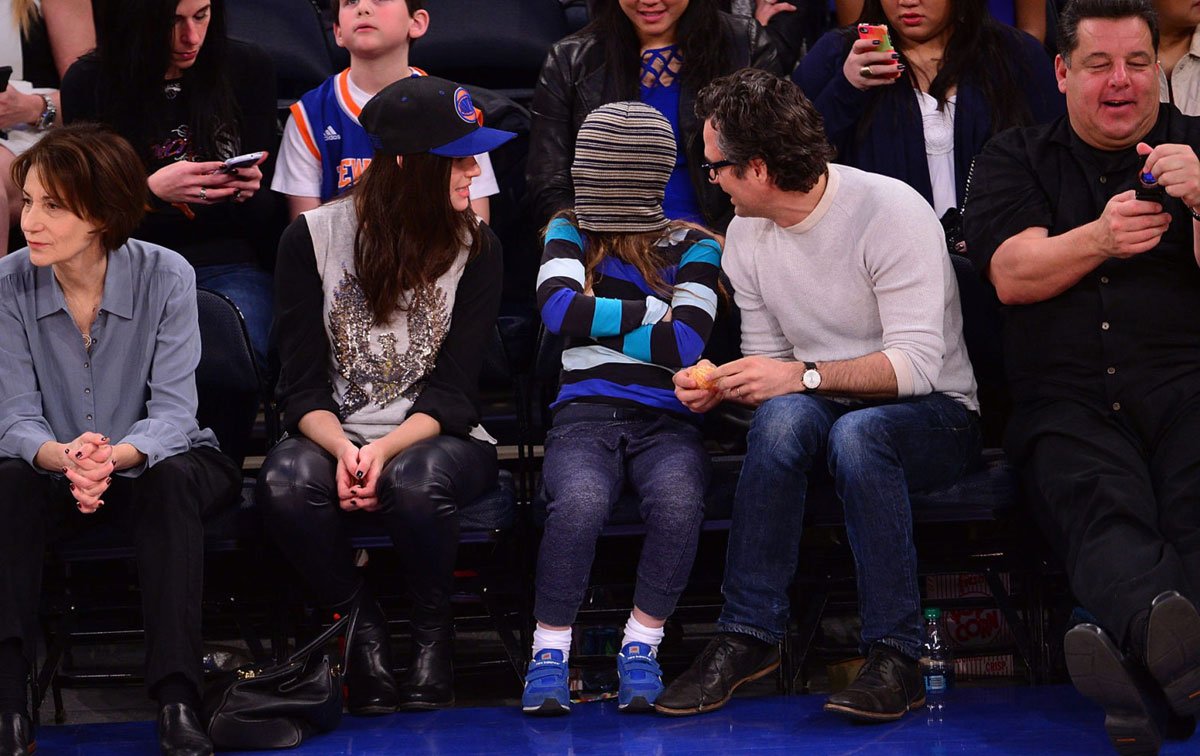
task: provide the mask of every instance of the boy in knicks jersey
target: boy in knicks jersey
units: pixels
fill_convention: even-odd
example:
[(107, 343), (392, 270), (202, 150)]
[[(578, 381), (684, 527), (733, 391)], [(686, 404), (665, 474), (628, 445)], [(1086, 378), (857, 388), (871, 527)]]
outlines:
[[(429, 26), (429, 13), (423, 9), (424, 0), (330, 0), (337, 19), (334, 29), (337, 44), (349, 50), (351, 65), (293, 103), (284, 133), (271, 188), (287, 196), (290, 219), (347, 191), (367, 167), (375, 150), (358, 119), (361, 109), (380, 90), (403, 77), (424, 75), (423, 71), (409, 66), (409, 51), (412, 41), (425, 34)], [(486, 223), (489, 219), (489, 197), (499, 191), (487, 153), (475, 156), (482, 172), (472, 183), (470, 191), (471, 207)]]

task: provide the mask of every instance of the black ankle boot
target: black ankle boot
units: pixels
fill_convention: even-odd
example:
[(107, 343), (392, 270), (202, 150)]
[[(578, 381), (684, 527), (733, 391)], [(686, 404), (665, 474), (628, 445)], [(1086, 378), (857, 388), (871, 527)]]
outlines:
[(453, 639), (452, 620), (447, 620), (447, 624), (437, 628), (414, 628), (409, 667), (402, 679), (399, 690), (399, 711), (423, 711), (448, 707), (454, 704), (453, 669)]
[(350, 639), (345, 680), (348, 691), (347, 709), (352, 716), (379, 716), (396, 711), (398, 699), (396, 683), (391, 671), (390, 636), (386, 620), (377, 602), (365, 593), (360, 596), (359, 614), (354, 637)]

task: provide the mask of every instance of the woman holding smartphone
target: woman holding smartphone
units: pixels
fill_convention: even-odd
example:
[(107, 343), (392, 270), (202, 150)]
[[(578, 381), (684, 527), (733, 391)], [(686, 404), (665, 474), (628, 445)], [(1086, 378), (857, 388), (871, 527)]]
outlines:
[[(992, 135), (1009, 127), (1047, 122), (1065, 112), (1065, 103), (1059, 91), (1051, 62), (1036, 39), (990, 18), (984, 0), (865, 0), (858, 24), (826, 33), (792, 75), (823, 116), (825, 130), (842, 163), (903, 180), (928, 200), (950, 232), (954, 214), (947, 211), (962, 206), (972, 160)], [(886, 43), (860, 36), (861, 25), (886, 25), (894, 51), (879, 51)]]
[(274, 203), (269, 192), (260, 191), (264, 170), (270, 171), (270, 163), (223, 170), (225, 160), (256, 151), (275, 150), (275, 81), (272, 60), (258, 48), (225, 38), (223, 0), (127, 0), (98, 15), (98, 49), (71, 66), (61, 87), (65, 122), (98, 121), (110, 126), (134, 145), (144, 166), (150, 196), (149, 211), (134, 236), (179, 251), (197, 270), (197, 284), (228, 296), (242, 310), (259, 363), (265, 365), (271, 314), (271, 279), (259, 266), (259, 259), (269, 259), (277, 240), (271, 232)]
[[(437, 77), (403, 78), (380, 91), (363, 109), (360, 121), (376, 147), (372, 161), (350, 194), (301, 215), (284, 232), (278, 253), (276, 318), (281, 364), (278, 394), (289, 436), (268, 453), (258, 479), (258, 497), (270, 532), (285, 556), (302, 576), (316, 605), (336, 613), (360, 609), (356, 634), (349, 640), (348, 709), (355, 716), (437, 708), (453, 703), (451, 592), (459, 530), (457, 510), (495, 486), (498, 465), (493, 440), (479, 424), (477, 383), (485, 344), (499, 309), (502, 255), (497, 239), (470, 209), (470, 184), (481, 172), (473, 156), (497, 147), (516, 135), (479, 126), (467, 90)], [(411, 600), (412, 655), (406, 677), (398, 683), (392, 679), (387, 622), (358, 573), (344, 529), (348, 521), (366, 521), (392, 538)]]

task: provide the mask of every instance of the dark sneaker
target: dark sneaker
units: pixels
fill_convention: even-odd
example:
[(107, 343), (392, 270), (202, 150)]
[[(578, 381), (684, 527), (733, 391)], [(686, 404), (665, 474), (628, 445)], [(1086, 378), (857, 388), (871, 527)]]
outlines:
[(765, 676), (780, 666), (778, 645), (741, 633), (719, 633), (687, 670), (658, 696), (654, 709), (660, 713), (672, 716), (687, 716), (717, 710), (726, 704), (737, 687), (746, 682)]
[(1073, 683), (1080, 693), (1102, 707), (1105, 712), (1105, 727), (1111, 743), (1119, 754), (1126, 756), (1155, 755), (1161, 746), (1166, 713), (1165, 701), (1153, 689), (1147, 675), (1126, 659), (1103, 630), (1094, 624), (1084, 623), (1067, 631), (1064, 641), (1065, 660)]
[(1162, 688), (1173, 712), (1181, 717), (1193, 717), (1200, 713), (1200, 614), (1189, 600), (1174, 591), (1167, 591), (1155, 598), (1151, 605), (1146, 632), (1147, 639), (1145, 660), (1148, 670)]
[(877, 642), (871, 649), (855, 680), (844, 690), (829, 697), (824, 707), (825, 711), (836, 713), (856, 721), (869, 722), (896, 721), (908, 711), (923, 706), (925, 702), (924, 680), (917, 661), (908, 658), (892, 647)]

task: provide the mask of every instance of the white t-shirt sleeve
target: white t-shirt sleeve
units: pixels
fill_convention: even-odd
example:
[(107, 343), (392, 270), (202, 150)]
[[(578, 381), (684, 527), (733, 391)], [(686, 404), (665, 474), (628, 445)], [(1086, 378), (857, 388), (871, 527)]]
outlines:
[(481, 174), (473, 179), (470, 189), (470, 199), (475, 200), (494, 195), (499, 192), (498, 184), (492, 166), (489, 155), (485, 152), (475, 156), (481, 170)]
[(290, 115), (285, 127), (271, 186), (273, 191), (292, 196), (319, 198), (321, 185), (321, 167), (319, 159), (310, 151), (294, 115)]

